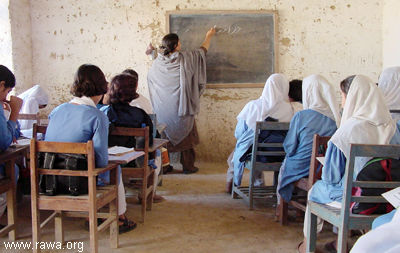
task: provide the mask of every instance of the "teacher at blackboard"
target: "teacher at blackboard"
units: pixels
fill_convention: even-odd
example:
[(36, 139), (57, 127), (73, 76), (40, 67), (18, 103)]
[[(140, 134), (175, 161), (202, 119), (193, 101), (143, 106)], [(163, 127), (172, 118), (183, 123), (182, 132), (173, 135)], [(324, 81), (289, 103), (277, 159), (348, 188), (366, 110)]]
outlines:
[[(171, 33), (163, 37), (160, 52), (151, 67), (147, 77), (151, 102), (158, 122), (165, 123), (167, 127), (164, 132), (170, 143), (168, 147), (169, 152), (181, 152), (181, 157), (180, 161), (183, 168), (183, 173), (187, 174), (196, 173), (199, 169), (194, 166), (195, 160), (195, 155), (194, 146), (199, 143), (199, 139), (195, 121), (195, 115), (199, 113), (200, 105), (200, 97), (204, 90), (206, 82), (206, 54), (209, 47), (211, 39), (215, 33), (215, 29), (211, 28), (206, 34), (205, 39), (200, 48), (190, 51), (180, 51), (181, 47), (181, 43), (177, 34)], [(148, 49), (147, 54), (152, 52)], [(153, 49), (150, 43), (150, 49)]]

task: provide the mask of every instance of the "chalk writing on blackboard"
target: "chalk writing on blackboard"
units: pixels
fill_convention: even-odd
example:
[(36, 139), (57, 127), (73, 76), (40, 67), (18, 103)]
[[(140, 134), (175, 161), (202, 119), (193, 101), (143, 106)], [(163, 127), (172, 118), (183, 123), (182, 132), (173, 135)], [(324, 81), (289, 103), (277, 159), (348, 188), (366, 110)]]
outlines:
[(198, 48), (201, 44), (208, 29), (212, 27), (216, 27), (216, 34), (213, 38), (209, 49), (207, 53), (207, 84), (264, 84), (269, 75), (273, 74), (276, 70), (276, 43), (275, 12), (264, 11), (258, 12), (225, 12), (221, 11), (215, 12), (180, 12), (169, 12), (167, 21), (169, 32), (177, 33), (180, 39), (183, 50), (192, 50)]

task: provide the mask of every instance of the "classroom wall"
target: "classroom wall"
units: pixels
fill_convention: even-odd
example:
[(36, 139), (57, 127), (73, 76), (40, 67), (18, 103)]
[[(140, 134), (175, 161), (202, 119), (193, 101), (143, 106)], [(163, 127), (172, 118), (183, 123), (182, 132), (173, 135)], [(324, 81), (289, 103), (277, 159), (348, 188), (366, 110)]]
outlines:
[(11, 25), (12, 48), (13, 68), (14, 73), (16, 77), (16, 89), (17, 94), (24, 90), (33, 86), (32, 79), (32, 47), (31, 24), (31, 17), (30, 0), (21, 0), (15, 1), (11, 0), (9, 7), (10, 19), (12, 20)]
[(1, 0), (0, 3), (0, 58), (0, 64), (5, 66), (9, 68), (12, 68), (12, 46), (11, 31), (11, 27), (8, 7), (9, 5), (8, 1), (4, 0)]
[[(176, 0), (162, 1), (158, 0), (114, 1), (110, 0), (94, 1), (62, 0), (56, 1), (36, 0), (31, 2), (32, 44), (32, 63), (33, 83), (40, 83), (48, 88), (52, 95), (48, 111), (57, 105), (70, 99), (69, 88), (75, 71), (80, 64), (91, 63), (98, 65), (105, 73), (108, 78), (127, 67), (135, 68), (139, 73), (139, 91), (148, 97), (146, 77), (151, 61), (143, 52), (150, 41), (157, 45), (165, 32), (165, 11), (172, 10), (196, 9), (201, 10), (277, 10), (279, 14), (278, 30), (279, 58), (280, 72), (285, 73), (288, 78), (302, 78), (313, 73), (320, 73), (336, 85), (342, 79), (351, 74), (362, 73), (376, 79), (382, 67), (382, 1), (360, 0), (347, 1), (343, 0), (322, 1), (318, 0), (299, 1), (293, 0), (245, 0), (241, 1), (221, 0)], [(199, 159), (211, 161), (224, 161), (234, 146), (235, 140), (233, 135), (236, 122), (235, 118), (247, 101), (260, 97), (261, 89), (208, 89), (203, 96), (201, 104), (201, 113), (197, 116), (197, 121), (201, 142), (197, 149)], [(241, 50), (246, 50), (245, 44)]]
[(383, 26), (382, 30), (383, 42), (383, 67), (398, 66), (400, 65), (400, 28), (399, 24), (400, 8), (400, 1), (396, 0), (385, 0), (383, 7)]

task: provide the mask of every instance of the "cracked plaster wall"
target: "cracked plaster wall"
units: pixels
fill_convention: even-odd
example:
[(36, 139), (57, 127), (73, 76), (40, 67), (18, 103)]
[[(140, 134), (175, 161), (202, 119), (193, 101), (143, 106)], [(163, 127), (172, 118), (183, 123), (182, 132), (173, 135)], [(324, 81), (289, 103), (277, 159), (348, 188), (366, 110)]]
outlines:
[[(138, 0), (134, 1), (122, 0), (118, 1), (104, 0), (92, 1), (62, 0), (56, 1), (36, 0), (31, 2), (33, 82), (46, 86), (52, 94), (48, 112), (57, 105), (70, 99), (69, 88), (76, 70), (82, 63), (92, 63), (98, 65), (109, 79), (115, 74), (128, 67), (134, 68), (139, 74), (139, 91), (148, 97), (146, 75), (152, 61), (143, 53), (150, 41), (157, 45), (165, 32), (165, 11), (190, 9), (209, 10), (278, 10), (279, 15), (278, 30), (279, 53), (278, 58), (280, 72), (284, 73), (289, 79), (302, 78), (310, 74), (319, 73), (335, 84), (350, 74), (361, 73), (376, 79), (382, 67), (382, 1), (360, 0), (336, 0), (329, 1), (309, 0), (305, 1), (287, 0), (245, 0), (241, 1), (219, 0), (204, 1), (196, 0)], [(224, 161), (234, 146), (235, 140), (233, 135), (236, 122), (236, 116), (248, 101), (259, 97), (261, 89), (207, 89), (201, 101), (201, 112), (197, 118), (201, 144), (197, 147), (198, 157), (202, 159)]]

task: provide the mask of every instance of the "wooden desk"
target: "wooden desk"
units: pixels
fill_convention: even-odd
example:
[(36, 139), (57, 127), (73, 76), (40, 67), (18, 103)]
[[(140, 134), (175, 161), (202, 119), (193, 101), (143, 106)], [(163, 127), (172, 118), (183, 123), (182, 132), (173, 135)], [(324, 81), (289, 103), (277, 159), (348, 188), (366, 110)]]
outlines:
[(158, 138), (154, 138), (153, 141), (153, 145), (149, 147), (149, 152), (153, 152), (158, 149), (161, 148), (161, 147), (166, 145), (169, 141), (170, 140)]
[(141, 151), (133, 151), (135, 152), (130, 152), (123, 155), (109, 155), (109, 162), (121, 164), (125, 164), (130, 162), (142, 156), (144, 156), (145, 152)]
[(18, 158), (27, 156), (25, 155), (29, 150), (29, 145), (24, 146), (10, 147), (5, 151), (0, 154), (0, 164), (5, 164), (5, 173), (4, 178), (0, 180), (0, 193), (6, 192), (7, 200), (7, 204), (8, 212), (7, 210), (8, 218), (8, 225), (1, 230), (0, 231), (0, 237), (8, 233), (9, 233), (9, 240), (15, 241), (16, 237), (16, 217), (17, 219), (16, 210), (16, 189), (15, 166), (15, 162)]

